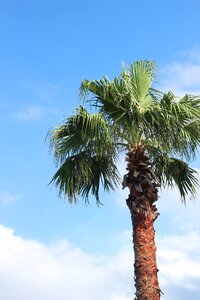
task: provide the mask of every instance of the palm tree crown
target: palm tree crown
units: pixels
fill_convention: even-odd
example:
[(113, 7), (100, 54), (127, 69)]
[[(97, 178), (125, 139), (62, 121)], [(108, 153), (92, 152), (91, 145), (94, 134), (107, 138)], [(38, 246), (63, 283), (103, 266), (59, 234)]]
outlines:
[(200, 98), (186, 94), (183, 98), (178, 98), (171, 92), (165, 94), (153, 88), (153, 84), (156, 71), (156, 64), (150, 61), (137, 61), (128, 68), (123, 68), (120, 76), (116, 77), (111, 81), (106, 77), (100, 80), (89, 81), (85, 79), (81, 85), (80, 91), (86, 102), (90, 104), (92, 113), (82, 106), (77, 109), (76, 113), (50, 132), (50, 144), (53, 149), (56, 161), (59, 167), (52, 180), (58, 187), (60, 192), (68, 197), (69, 202), (75, 202), (80, 195), (87, 202), (90, 193), (95, 196), (98, 205), (100, 203), (99, 194), (100, 184), (106, 190), (115, 189), (120, 181), (120, 176), (117, 167), (117, 161), (121, 152), (126, 151), (127, 173), (124, 177), (123, 187), (128, 187), (130, 191), (129, 196), (126, 202), (131, 214), (133, 229), (133, 239), (135, 259), (134, 264), (136, 295), (136, 300), (160, 300), (161, 291), (158, 282), (156, 256), (156, 248), (154, 234), (154, 222), (159, 214), (154, 202), (158, 200), (158, 186), (177, 186), (180, 192), (181, 197), (184, 202), (188, 193), (194, 194), (195, 189), (198, 185), (196, 171), (189, 167), (188, 161), (195, 157), (200, 141)]
[(120, 177), (116, 163), (121, 152), (126, 151), (134, 145), (143, 145), (150, 159), (154, 174), (163, 186), (177, 186), (184, 201), (188, 193), (193, 193), (198, 184), (194, 170), (188, 166), (188, 161), (193, 158), (199, 145), (200, 131), (199, 113), (200, 109), (200, 98), (190, 95), (178, 98), (171, 92), (165, 94), (153, 88), (153, 84), (157, 68), (154, 62), (141, 60), (134, 63), (127, 68), (123, 68), (120, 76), (116, 77), (111, 81), (106, 77), (100, 80), (89, 81), (83, 79), (80, 89), (80, 94), (91, 107), (92, 114), (82, 106), (77, 109), (74, 115), (69, 117), (62, 123), (50, 132), (50, 144), (54, 152), (55, 159), (59, 167), (52, 180), (58, 187), (60, 192), (67, 196), (70, 202), (75, 202), (80, 195), (87, 203), (90, 192), (95, 196), (97, 203), (100, 203), (99, 194), (100, 184), (107, 190), (114, 189), (120, 181)]

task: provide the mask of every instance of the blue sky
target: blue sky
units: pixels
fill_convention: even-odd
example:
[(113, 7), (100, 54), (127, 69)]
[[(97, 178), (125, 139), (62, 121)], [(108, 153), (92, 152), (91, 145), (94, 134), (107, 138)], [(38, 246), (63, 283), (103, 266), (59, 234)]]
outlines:
[[(81, 202), (76, 206), (70, 206), (60, 198), (55, 188), (48, 185), (55, 170), (52, 157), (49, 153), (45, 140), (48, 130), (74, 111), (80, 102), (77, 97), (80, 83), (83, 79), (97, 79), (106, 74), (111, 78), (120, 73), (122, 62), (129, 64), (140, 58), (156, 60), (160, 68), (158, 80), (161, 89), (166, 91), (171, 90), (181, 96), (185, 93), (200, 94), (200, 42), (199, 35), (200, 21), (199, 17), (200, 5), (198, 0), (156, 1), (122, 0), (82, 1), (43, 0), (15, 1), (8, 0), (0, 2), (0, 83), (0, 123), (1, 127), (0, 184), (0, 290), (0, 298), (4, 300), (18, 299), (40, 300), (44, 299), (61, 300), (65, 299), (76, 300), (88, 299), (123, 300), (133, 299), (131, 225), (129, 213), (124, 204), (124, 200), (128, 192), (119, 190), (112, 194), (102, 194), (101, 198), (104, 205), (98, 209), (93, 201), (87, 208)], [(188, 202), (187, 208), (180, 205), (178, 191), (163, 191), (158, 204), (161, 214), (156, 223), (159, 268), (161, 287), (165, 294), (162, 300), (185, 300), (191, 298), (197, 299), (200, 292), (200, 257), (199, 190), (196, 203)], [(196, 168), (200, 168), (200, 158), (191, 164)], [(123, 174), (124, 166), (122, 162), (120, 167)]]

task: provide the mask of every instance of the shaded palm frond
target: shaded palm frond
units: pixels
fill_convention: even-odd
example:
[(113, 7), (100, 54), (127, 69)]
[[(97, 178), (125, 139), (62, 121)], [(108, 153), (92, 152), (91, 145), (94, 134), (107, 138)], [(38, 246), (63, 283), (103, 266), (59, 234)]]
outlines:
[(76, 115), (68, 118), (61, 124), (55, 129), (50, 132), (50, 145), (54, 152), (54, 156), (57, 162), (61, 163), (69, 156), (86, 151), (89, 151), (94, 154), (98, 156), (105, 155), (109, 150), (110, 152), (114, 151), (114, 147), (112, 133), (111, 129), (108, 125), (103, 117), (98, 113), (94, 114), (90, 114), (87, 110), (82, 107), (78, 107)]
[(196, 189), (200, 187), (198, 182), (197, 173), (195, 170), (190, 167), (187, 163), (182, 160), (172, 157), (168, 153), (164, 153), (156, 148), (152, 147), (148, 147), (148, 151), (152, 159), (153, 166), (155, 173), (161, 184), (162, 188), (169, 187), (174, 188), (176, 185), (179, 191), (182, 200), (185, 204), (186, 197), (188, 194), (195, 195)]
[(170, 99), (171, 96), (170, 102), (166, 105), (166, 100), (165, 103), (166, 107), (162, 110), (166, 115), (166, 109), (168, 112), (168, 131), (169, 129), (168, 137), (172, 146), (172, 147), (177, 154), (178, 155), (184, 158), (184, 157), (188, 160), (195, 157), (196, 151), (200, 141), (200, 114), (199, 116), (200, 108), (200, 97), (186, 96), (180, 99), (175, 98), (172, 93), (168, 93)]
[(82, 197), (87, 204), (88, 200), (89, 194), (90, 192), (96, 199), (97, 204), (100, 204), (99, 195), (100, 184), (102, 184), (103, 188), (108, 191), (110, 190), (114, 190), (120, 181), (120, 177), (117, 169), (115, 165), (112, 157), (105, 156), (100, 158), (96, 156), (91, 156), (91, 153), (82, 153), (69, 157), (68, 157), (55, 174), (51, 182), (52, 182), (58, 187), (60, 194), (63, 194), (68, 197), (68, 201), (71, 203), (77, 201), (78, 197)]

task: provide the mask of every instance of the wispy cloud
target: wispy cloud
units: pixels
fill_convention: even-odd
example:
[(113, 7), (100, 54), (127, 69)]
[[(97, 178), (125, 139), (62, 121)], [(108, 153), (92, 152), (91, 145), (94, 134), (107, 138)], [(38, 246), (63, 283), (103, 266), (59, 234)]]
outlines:
[(27, 81), (23, 83), (23, 86), (28, 90), (35, 96), (39, 99), (37, 100), (48, 101), (54, 99), (54, 98), (58, 93), (62, 86), (63, 89), (63, 87), (61, 83), (58, 84), (58, 83), (43, 82)]
[(181, 61), (172, 63), (163, 67), (161, 71), (161, 83), (163, 88), (166, 92), (170, 90), (179, 96), (183, 96), (185, 93), (199, 95), (200, 93), (200, 49), (195, 49), (187, 53), (182, 57)]
[(16, 112), (14, 114), (15, 119), (19, 120), (17, 121), (28, 122), (35, 121), (41, 118), (43, 114), (44, 110), (43, 110), (42, 106), (41, 106), (37, 104), (27, 104)]
[(17, 196), (12, 194), (8, 192), (2, 192), (4, 193), (0, 193), (0, 203), (5, 205), (10, 204), (16, 202), (19, 198), (20, 200), (20, 196)]

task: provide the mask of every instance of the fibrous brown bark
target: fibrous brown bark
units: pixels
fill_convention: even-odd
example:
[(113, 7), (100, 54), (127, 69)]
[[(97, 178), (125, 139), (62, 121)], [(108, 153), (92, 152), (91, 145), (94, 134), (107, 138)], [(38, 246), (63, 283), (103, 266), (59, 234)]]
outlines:
[(127, 154), (128, 168), (127, 166), (128, 173), (125, 177), (124, 182), (124, 187), (128, 186), (130, 190), (130, 194), (127, 200), (127, 204), (130, 210), (133, 227), (133, 239), (135, 259), (134, 267), (135, 273), (136, 300), (160, 300), (160, 291), (157, 274), (158, 272), (156, 260), (156, 248), (154, 236), (155, 235), (154, 222), (158, 215), (156, 207), (153, 203), (158, 199), (158, 192), (157, 188), (159, 185), (155, 175), (152, 170), (149, 158), (145, 153), (145, 146), (137, 145), (130, 148)]

